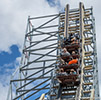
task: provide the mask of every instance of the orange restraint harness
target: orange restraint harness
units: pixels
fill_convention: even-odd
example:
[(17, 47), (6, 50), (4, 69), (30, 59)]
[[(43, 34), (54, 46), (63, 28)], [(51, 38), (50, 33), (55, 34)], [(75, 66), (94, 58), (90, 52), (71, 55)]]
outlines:
[(68, 65), (69, 63), (69, 65), (72, 64), (77, 64), (78, 60), (76, 59), (72, 59), (74, 60), (69, 61)]

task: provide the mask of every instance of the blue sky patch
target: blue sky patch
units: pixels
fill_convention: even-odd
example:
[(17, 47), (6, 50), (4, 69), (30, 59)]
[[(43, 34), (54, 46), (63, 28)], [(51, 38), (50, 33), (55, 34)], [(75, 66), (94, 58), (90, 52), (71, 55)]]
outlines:
[(10, 47), (11, 53), (9, 53), (4, 51), (0, 53), (0, 66), (4, 66), (2, 65), (7, 64), (11, 63), (16, 60), (16, 58), (21, 56), (21, 54), (20, 53), (17, 45), (13, 45)]
[(56, 6), (55, 1), (53, 0), (46, 0), (49, 4), (49, 5), (53, 7)]
[(64, 11), (64, 9), (61, 5), (60, 1), (59, 0), (55, 1), (57, 0), (46, 0), (51, 7), (53, 7), (57, 6), (58, 11)]
[(20, 64), (16, 62), (16, 58), (21, 56), (21, 52), (20, 54), (19, 49), (17, 45), (12, 45), (10, 48), (11, 53), (6, 52), (4, 51), (0, 53), (0, 75), (4, 75), (5, 74), (9, 75), (13, 73), (15, 69), (15, 67), (19, 65)]

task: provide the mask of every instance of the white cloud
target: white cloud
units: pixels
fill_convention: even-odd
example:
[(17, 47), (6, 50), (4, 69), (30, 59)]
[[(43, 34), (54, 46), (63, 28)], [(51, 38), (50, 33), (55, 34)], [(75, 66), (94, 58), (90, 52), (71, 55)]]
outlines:
[[(8, 91), (10, 83), (9, 85), (10, 82), (11, 76), (11, 75), (19, 65), (20, 57), (18, 57), (18, 59), (17, 57), (15, 61), (11, 63), (5, 64), (2, 66), (0, 66), (0, 100), (6, 100), (7, 98)], [(3, 73), (2, 74), (2, 72), (3, 72)], [(14, 93), (13, 94), (14, 96)]]
[(1, 84), (0, 82), (0, 96), (1, 100), (6, 100), (7, 98), (7, 92), (5, 91), (8, 91), (8, 87), (10, 86), (3, 86), (2, 82)]
[[(10, 46), (12, 46), (14, 44), (18, 45), (21, 52), (22, 52), (22, 47), (24, 40), (25, 33), (27, 21), (28, 16), (31, 15), (31, 17), (46, 15), (50, 14), (54, 14), (58, 12), (57, 8), (55, 7), (50, 7), (48, 3), (44, 0), (41, 0), (41, 2), (38, 0), (30, 0), (32, 1), (25, 0), (27, 1), (23, 0), (22, 1), (20, 0), (1, 0), (0, 3), (0, 38), (1, 36), (0, 41), (0, 51), (6, 51), (10, 53), (11, 52), (10, 50)], [(19, 61), (20, 63), (20, 58), (17, 58), (15, 62), (13, 63), (8, 64), (4, 64), (5, 72), (5, 74), (0, 75), (2, 77), (0, 81), (0, 99), (5, 100), (6, 100), (7, 96), (7, 94), (8, 86), (11, 75), (11, 74), (15, 69), (15, 68), (19, 66), (16, 65)], [(15, 65), (14, 67), (13, 69), (9, 69), (9, 68), (14, 65)], [(2, 90), (3, 88), (3, 92)]]
[(34, 16), (39, 16), (44, 15), (57, 13), (57, 8), (53, 7), (55, 8), (49, 6), (47, 2), (45, 0), (41, 0), (41, 2), (38, 0), (32, 0), (30, 1), (26, 0), (28, 1), (22, 0), (23, 1), (19, 0), (13, 0), (15, 1), (9, 0), (1, 0), (0, 5), (0, 32), (1, 36), (0, 43), (1, 41), (0, 47), (0, 51), (9, 51), (9, 47), (14, 44), (16, 44), (22, 46), (22, 45), (24, 41), (25, 29), (26, 29), (27, 19), (29, 15)]

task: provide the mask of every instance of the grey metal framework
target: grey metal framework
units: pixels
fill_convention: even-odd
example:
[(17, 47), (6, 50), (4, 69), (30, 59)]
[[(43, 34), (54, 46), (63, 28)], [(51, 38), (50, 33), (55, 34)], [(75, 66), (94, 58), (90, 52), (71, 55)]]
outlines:
[(47, 100), (54, 100), (56, 99), (59, 85), (59, 83), (56, 78), (56, 71), (58, 67), (58, 64), (60, 61), (61, 44), (63, 41), (63, 37), (68, 38), (69, 34), (74, 33), (79, 33), (80, 37), (80, 46), (81, 44), (80, 53), (80, 59), (81, 61), (80, 66), (81, 74), (80, 81), (80, 85), (75, 89), (71, 91), (70, 89), (65, 91), (61, 91), (62, 93), (62, 98), (66, 98), (67, 99), (71, 97), (75, 100), (99, 100), (99, 94), (98, 73), (97, 60), (96, 43), (95, 24), (95, 20), (93, 16), (93, 13), (92, 8), (87, 8), (86, 10), (81, 2), (78, 9), (69, 9), (69, 5), (66, 6), (65, 12), (64, 12), (57, 14), (38, 17), (31, 18), (31, 17), (28, 18), (28, 22), (26, 31), (24, 44), (21, 61), (21, 65), (16, 70), (12, 76), (10, 83), (9, 91), (8, 93), (7, 100), (27, 100), (25, 99), (32, 100), (38, 100), (43, 92), (46, 96)]

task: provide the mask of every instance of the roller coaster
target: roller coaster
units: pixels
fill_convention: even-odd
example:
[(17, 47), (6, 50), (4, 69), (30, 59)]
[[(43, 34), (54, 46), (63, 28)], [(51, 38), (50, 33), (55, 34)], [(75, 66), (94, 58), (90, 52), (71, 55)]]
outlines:
[(79, 3), (79, 8), (75, 9), (71, 9), (69, 8), (69, 4), (66, 5), (65, 10), (64, 12), (60, 12), (59, 14), (50, 15), (37, 17), (28, 17), (28, 22), (26, 30), (25, 39), (23, 48), (22, 53), (21, 63), (20, 65), (13, 74), (10, 81), (10, 85), (7, 100), (100, 100), (99, 90), (98, 73), (97, 57), (96, 42), (95, 24), (95, 20), (93, 16), (93, 8), (85, 8), (82, 2)]

